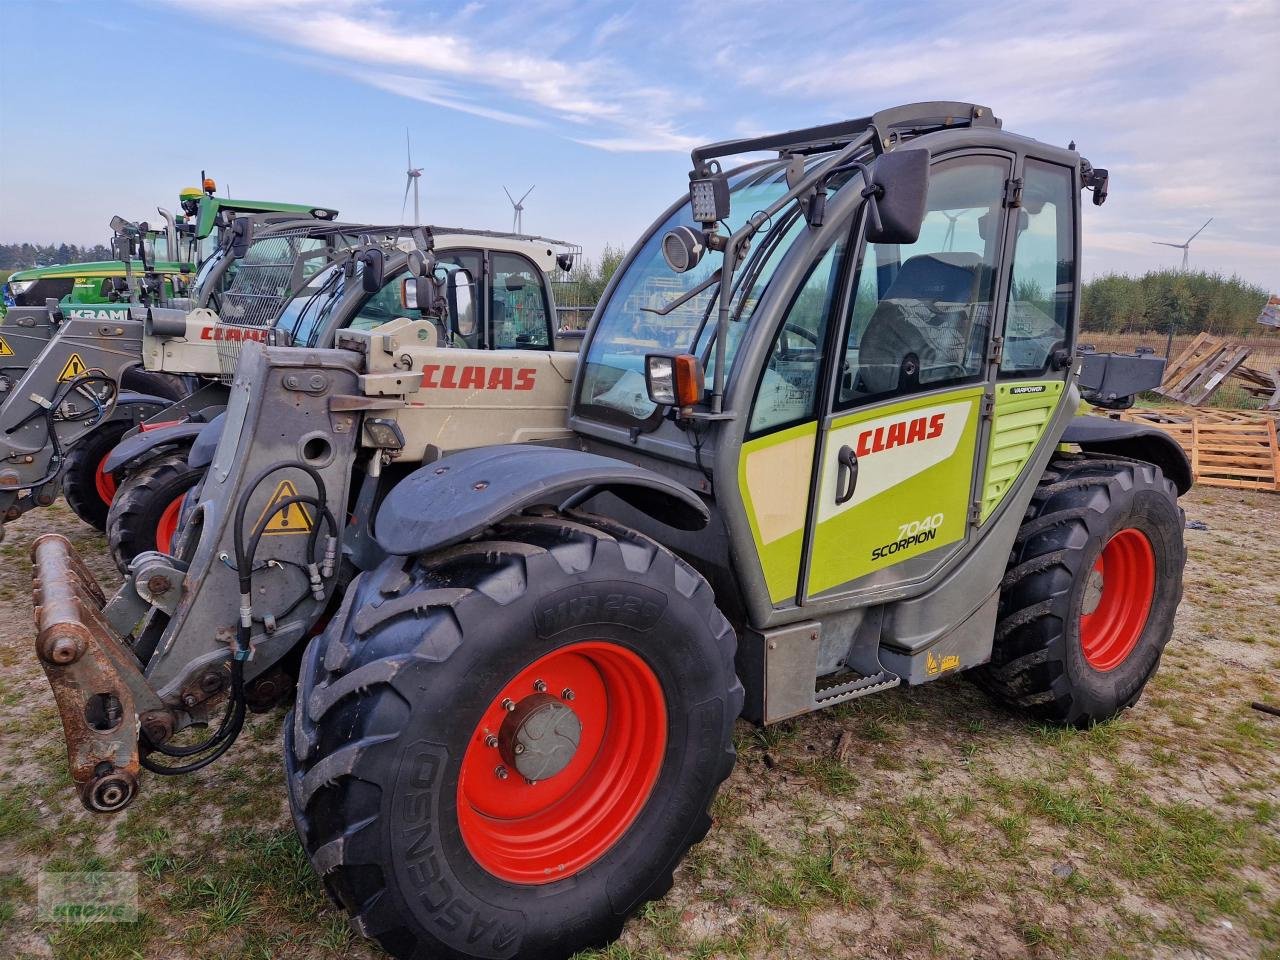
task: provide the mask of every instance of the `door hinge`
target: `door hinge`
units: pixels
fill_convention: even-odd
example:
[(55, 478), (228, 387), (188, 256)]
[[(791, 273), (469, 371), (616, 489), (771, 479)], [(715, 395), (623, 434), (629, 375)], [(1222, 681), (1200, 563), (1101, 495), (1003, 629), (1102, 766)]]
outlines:
[(982, 500), (975, 500), (970, 505), (968, 520), (969, 526), (977, 526), (981, 523), (982, 515)]
[(985, 420), (993, 419), (995, 407), (995, 398), (990, 395), (983, 395), (980, 404), (980, 417)]
[(1011, 178), (1006, 181), (1005, 187), (1004, 204), (1007, 207), (1022, 207), (1023, 182), (1023, 178)]
[(1003, 344), (1003, 336), (997, 336), (992, 339), (987, 359), (989, 363), (997, 364), (1002, 360)]

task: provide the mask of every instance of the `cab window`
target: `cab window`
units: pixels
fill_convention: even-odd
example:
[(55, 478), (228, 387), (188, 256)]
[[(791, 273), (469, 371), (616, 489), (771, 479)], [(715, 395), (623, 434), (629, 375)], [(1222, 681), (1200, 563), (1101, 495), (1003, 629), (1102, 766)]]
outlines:
[(816, 415), (816, 400), (828, 320), (833, 309), (838, 291), (838, 280), (846, 242), (842, 235), (811, 268), (808, 276), (796, 295), (775, 337), (769, 359), (761, 377), (749, 424), (749, 432), (754, 435), (813, 419)]
[(493, 349), (550, 349), (551, 343), (548, 303), (542, 273), (532, 262), (516, 254), (496, 252), (491, 255), (490, 319), (490, 344)]
[(1011, 166), (1005, 159), (975, 155), (941, 162), (932, 168), (925, 219), (916, 244), (866, 244), (848, 324), (836, 406), (842, 408), (980, 379), (984, 369), (1004, 216), (1003, 197)]
[(1046, 371), (1054, 351), (1065, 347), (1068, 324), (1071, 313), (1075, 270), (1072, 172), (1066, 167), (1028, 158), (1024, 170), (1023, 206), (1019, 214), (1008, 309), (1000, 369), (1003, 375), (1036, 375)]

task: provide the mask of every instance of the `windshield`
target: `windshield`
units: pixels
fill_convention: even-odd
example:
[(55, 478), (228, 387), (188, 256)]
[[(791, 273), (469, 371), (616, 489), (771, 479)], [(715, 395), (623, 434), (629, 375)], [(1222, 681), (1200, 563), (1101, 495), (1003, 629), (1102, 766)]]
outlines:
[[(295, 346), (312, 346), (335, 306), (342, 298), (347, 286), (346, 261), (332, 264), (316, 273), (287, 304), (274, 325), (279, 329), (286, 331)], [(351, 282), (360, 283), (359, 274), (362, 264), (358, 264)]]
[[(714, 336), (719, 285), (715, 284), (664, 316), (653, 311), (690, 292), (720, 268), (723, 254), (709, 250), (697, 267), (681, 275), (673, 272), (662, 257), (661, 240), (667, 231), (678, 225), (696, 226), (687, 201), (647, 238), (605, 304), (585, 360), (579, 404), (585, 414), (611, 421), (628, 422), (650, 418), (657, 408), (648, 398), (643, 367), (645, 354), (657, 352), (693, 352), (703, 359), (711, 377), (708, 355)], [(796, 205), (792, 203), (755, 235), (751, 252), (735, 271), (726, 354), (731, 367), (735, 349), (778, 264), (804, 226)], [(727, 232), (736, 230), (750, 217), (786, 193), (785, 163), (775, 161), (748, 167), (731, 179), (732, 213), (726, 222)], [(847, 174), (828, 186), (833, 193), (847, 178)]]

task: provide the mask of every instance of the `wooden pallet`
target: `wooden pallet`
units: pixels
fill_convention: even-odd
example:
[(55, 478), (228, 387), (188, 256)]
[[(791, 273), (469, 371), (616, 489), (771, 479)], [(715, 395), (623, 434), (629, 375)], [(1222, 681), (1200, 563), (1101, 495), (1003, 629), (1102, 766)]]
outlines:
[(1180, 407), (1176, 408), (1131, 409), (1118, 414), (1119, 418), (1148, 425), (1166, 432), (1183, 448), (1191, 462), (1194, 480), (1203, 485), (1280, 492), (1280, 444), (1277, 439), (1277, 415), (1259, 411), (1225, 410), (1209, 408)]
[(1232, 374), (1240, 382), (1240, 386), (1254, 396), (1264, 401), (1263, 410), (1280, 410), (1280, 365), (1274, 365), (1268, 370), (1241, 364)]
[(1234, 344), (1201, 332), (1187, 348), (1167, 366), (1163, 383), (1154, 391), (1175, 401), (1196, 405), (1204, 404), (1242, 364), (1251, 352), (1250, 347)]

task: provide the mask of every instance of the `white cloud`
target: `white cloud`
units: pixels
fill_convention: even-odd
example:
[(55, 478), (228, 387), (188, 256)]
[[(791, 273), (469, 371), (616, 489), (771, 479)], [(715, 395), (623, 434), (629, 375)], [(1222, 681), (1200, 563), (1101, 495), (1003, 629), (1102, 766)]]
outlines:
[[(645, 83), (607, 57), (558, 57), (553, 51), (566, 40), (550, 11), (543, 21), (529, 19), (530, 10), (494, 12), (482, 30), (474, 28), (483, 18), (473, 4), (441, 23), (428, 16), (398, 17), (378, 0), (180, 0), (192, 12), (332, 61), (330, 67), (384, 90), (503, 122), (534, 126), (549, 117), (592, 132), (575, 132), (571, 139), (607, 150), (683, 150), (696, 139), (676, 133), (668, 112), (677, 95), (661, 87)], [(596, 31), (596, 42), (604, 44), (627, 30), (626, 16), (607, 19)], [(464, 18), (469, 29), (454, 33), (450, 29)], [(484, 101), (508, 100), (507, 108), (498, 108)], [(441, 80), (453, 84), (452, 93), (440, 90)]]
[[(1280, 288), (1280, 151), (1280, 5), (1273, 0), (1232, 3), (1121, 0), (1096, 8), (1000, 0), (991, 4), (937, 7), (931, 23), (915, 8), (916, 23), (900, 41), (873, 36), (837, 48), (811, 42), (805, 56), (759, 58), (743, 76), (758, 96), (782, 94), (848, 112), (934, 97), (988, 103), (1013, 131), (1061, 143), (1074, 138), (1089, 159), (1112, 170), (1111, 199), (1101, 211), (1086, 211), (1086, 230), (1125, 232), (1144, 241), (1126, 246), (1120, 267), (1136, 271), (1170, 264), (1153, 240), (1182, 240), (1211, 215), (1215, 224), (1193, 244), (1192, 263), (1227, 273), (1239, 269), (1254, 281)], [(873, 20), (864, 9), (855, 9), (844, 24), (824, 28), (840, 34)], [(1085, 261), (1095, 270), (1113, 266), (1091, 252)]]

